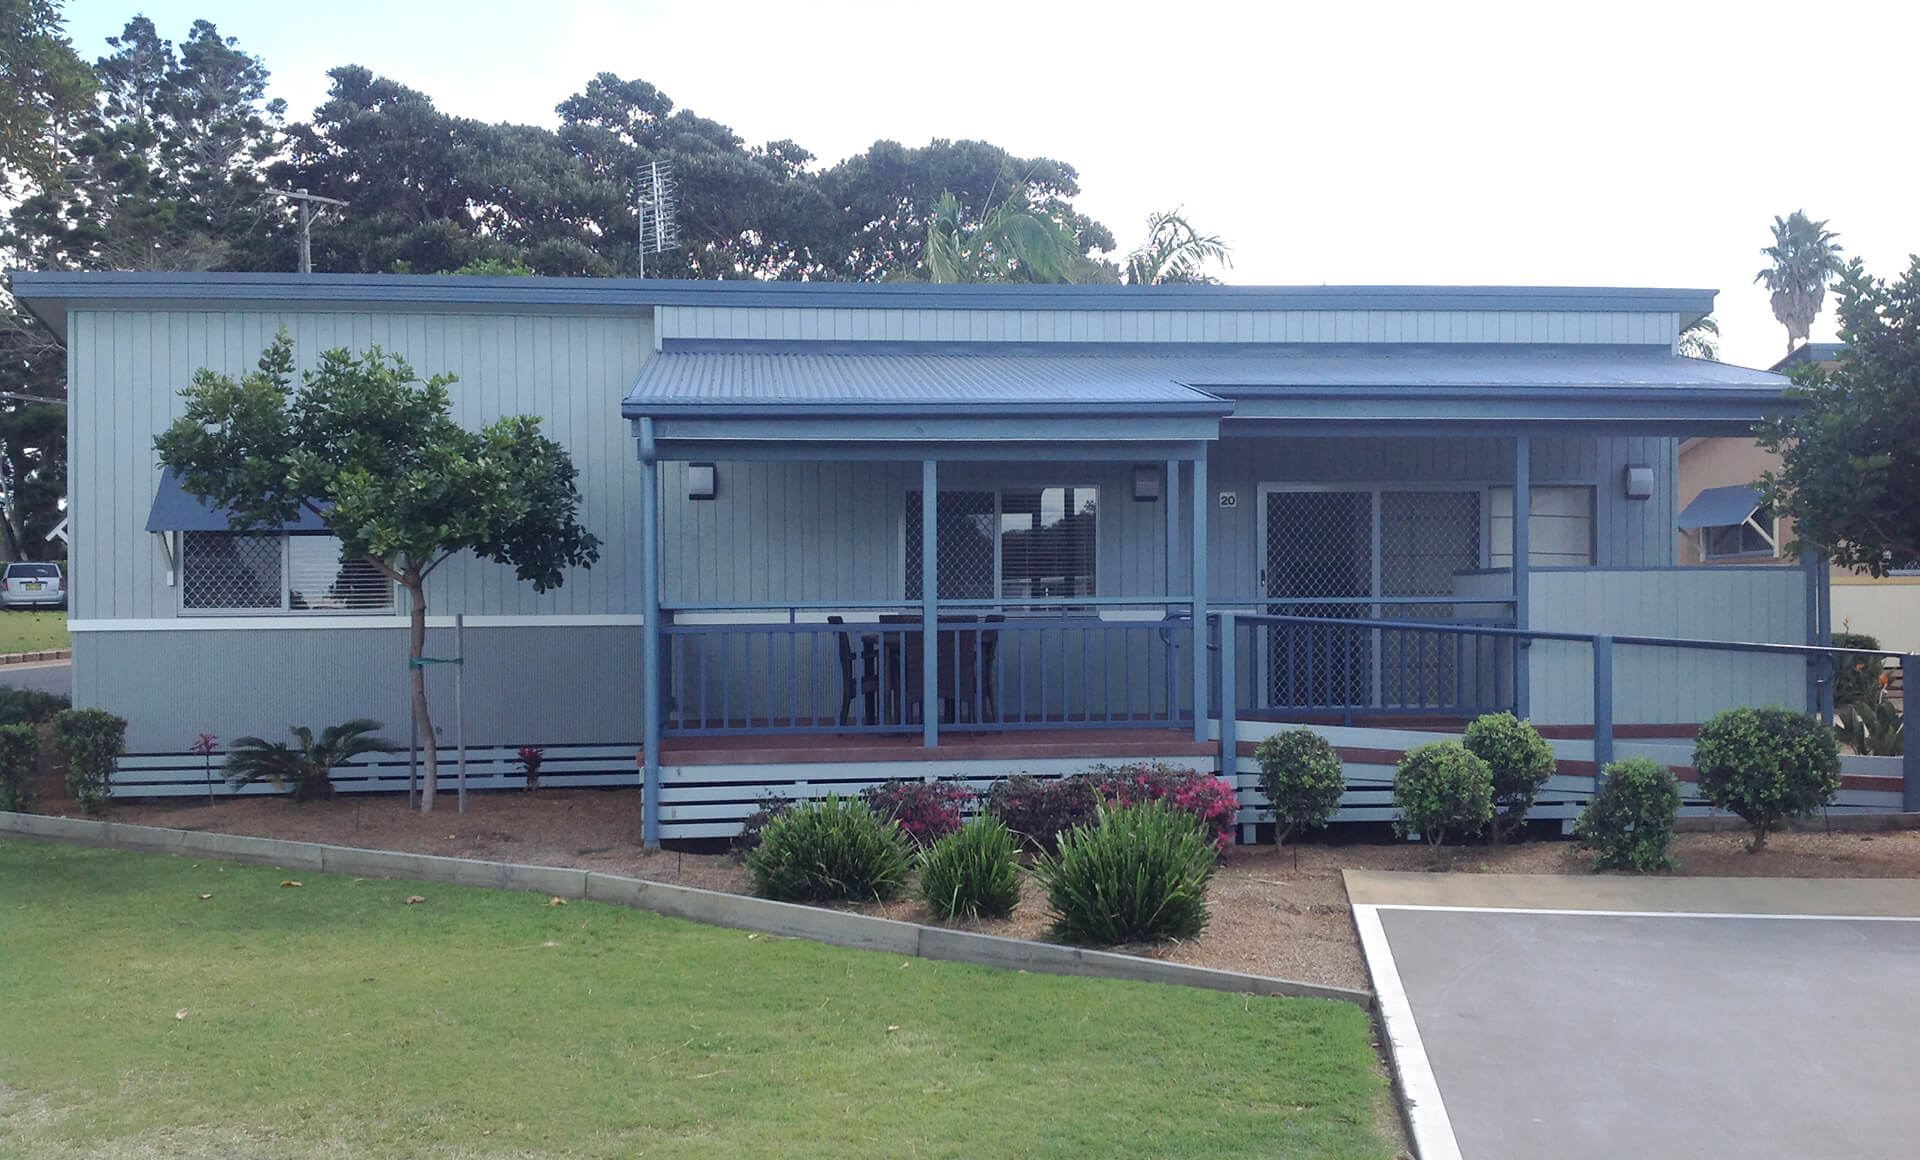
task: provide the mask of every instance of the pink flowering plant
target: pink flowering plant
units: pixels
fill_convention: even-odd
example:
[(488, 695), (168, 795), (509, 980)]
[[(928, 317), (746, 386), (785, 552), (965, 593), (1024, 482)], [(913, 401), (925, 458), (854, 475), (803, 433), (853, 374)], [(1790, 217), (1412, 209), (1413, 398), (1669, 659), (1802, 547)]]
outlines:
[(517, 751), (517, 758), (524, 772), (526, 780), (526, 790), (530, 792), (537, 789), (541, 766), (544, 759), (544, 749), (537, 746), (522, 746)]
[(1175, 809), (1193, 816), (1217, 852), (1224, 853), (1233, 843), (1233, 831), (1239, 804), (1235, 788), (1222, 778), (1193, 770), (1172, 767), (1158, 762), (1139, 762), (1117, 766), (1095, 765), (1089, 775), (1103, 800), (1121, 807), (1153, 801), (1163, 801)]
[(937, 782), (894, 780), (867, 788), (860, 795), (876, 815), (897, 822), (900, 830), (923, 848), (960, 829), (964, 814), (978, 796), (973, 791), (963, 786)]

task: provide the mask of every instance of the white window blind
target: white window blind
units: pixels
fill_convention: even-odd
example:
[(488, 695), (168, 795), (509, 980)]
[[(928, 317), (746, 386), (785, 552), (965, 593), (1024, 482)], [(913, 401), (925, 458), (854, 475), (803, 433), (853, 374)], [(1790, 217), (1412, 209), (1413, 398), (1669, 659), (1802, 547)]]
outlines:
[[(1059, 486), (999, 491), (940, 491), (937, 510), (938, 596), (942, 599), (1016, 600), (1096, 595), (1096, 540), (1099, 489), (1089, 486)], [(921, 538), (920, 493), (913, 490), (906, 495), (903, 564), (906, 599), (920, 599)]]
[(363, 557), (345, 557), (340, 540), (331, 536), (294, 535), (288, 537), (287, 573), (288, 581), (288, 608), (295, 610), (383, 610), (393, 607), (392, 583)]
[[(1586, 567), (1594, 565), (1594, 488), (1586, 486), (1536, 486), (1530, 486), (1529, 554), (1531, 567)], [(1495, 487), (1490, 495), (1490, 567), (1508, 568), (1512, 567), (1513, 539), (1513, 490), (1509, 487)]]

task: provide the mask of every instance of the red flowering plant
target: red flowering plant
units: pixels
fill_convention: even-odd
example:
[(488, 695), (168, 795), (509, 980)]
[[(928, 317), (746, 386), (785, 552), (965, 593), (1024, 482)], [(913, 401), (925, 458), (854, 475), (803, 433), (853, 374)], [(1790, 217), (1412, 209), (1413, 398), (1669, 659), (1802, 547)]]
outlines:
[(1096, 765), (1088, 773), (1103, 800), (1124, 807), (1159, 800), (1194, 816), (1218, 852), (1223, 852), (1233, 844), (1235, 819), (1239, 806), (1237, 793), (1229, 781), (1190, 769), (1175, 768), (1158, 762), (1140, 762), (1117, 766)]
[(947, 783), (894, 780), (866, 788), (860, 796), (877, 815), (895, 820), (902, 832), (924, 847), (960, 829), (964, 811), (972, 805), (978, 795), (966, 787)]
[(530, 792), (537, 789), (540, 769), (544, 758), (544, 749), (536, 746), (522, 746), (517, 751), (517, 758), (523, 769), (526, 780), (526, 790)]

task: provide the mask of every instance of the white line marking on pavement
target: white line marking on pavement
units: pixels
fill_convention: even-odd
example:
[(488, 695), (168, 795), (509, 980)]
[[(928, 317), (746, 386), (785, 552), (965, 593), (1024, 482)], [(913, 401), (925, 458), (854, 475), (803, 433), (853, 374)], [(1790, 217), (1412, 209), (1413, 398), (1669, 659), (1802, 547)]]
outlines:
[(1352, 909), (1389, 1042), (1393, 1065), (1398, 1073), (1416, 1154), (1420, 1160), (1462, 1160), (1459, 1147), (1380, 919), (1377, 905), (1355, 905)]
[[(1648, 911), (1406, 904), (1366, 904), (1369, 910), (1385, 910), (1561, 916), (1677, 918), (1710, 919), (1770, 919), (1800, 921), (1900, 922), (1920, 922), (1920, 915), (1908, 916), (1737, 912)], [(1355, 907), (1356, 915), (1361, 907)]]

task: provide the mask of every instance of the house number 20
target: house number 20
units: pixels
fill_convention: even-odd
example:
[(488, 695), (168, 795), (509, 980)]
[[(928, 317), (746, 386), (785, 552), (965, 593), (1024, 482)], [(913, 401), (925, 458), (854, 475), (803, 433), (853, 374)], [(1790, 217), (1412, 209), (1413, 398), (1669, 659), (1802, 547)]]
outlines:
[(1218, 498), (1217, 507), (1225, 509), (1237, 508), (1237, 492), (1233, 491), (1223, 490), (1218, 492)]

